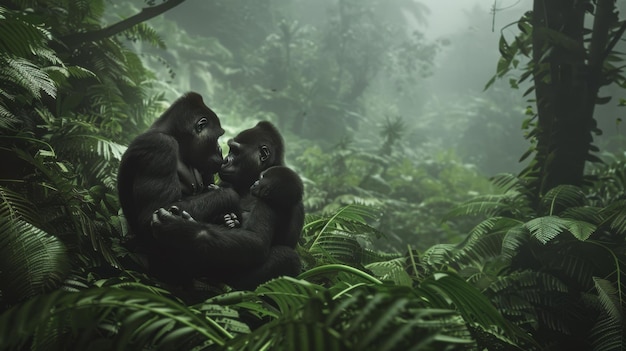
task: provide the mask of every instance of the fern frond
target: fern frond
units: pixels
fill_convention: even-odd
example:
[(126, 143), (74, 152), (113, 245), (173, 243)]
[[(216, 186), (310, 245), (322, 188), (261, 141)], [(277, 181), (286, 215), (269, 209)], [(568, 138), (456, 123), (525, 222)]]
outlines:
[(593, 277), (594, 284), (598, 293), (599, 300), (608, 316), (613, 319), (620, 322), (623, 318), (623, 310), (622, 305), (618, 291), (609, 280)]
[[(7, 311), (0, 316), (0, 349), (18, 349), (34, 335), (47, 332), (49, 340), (57, 340), (57, 345), (47, 345), (51, 349), (88, 349), (93, 340), (103, 339), (103, 335), (109, 335), (110, 341), (106, 344), (116, 349), (137, 349), (148, 348), (168, 350), (181, 349), (190, 349), (204, 345), (222, 345), (233, 336), (225, 330), (214, 320), (202, 315), (198, 311), (178, 303), (170, 298), (143, 291), (103, 287), (76, 292), (56, 291), (50, 294), (37, 296)], [(51, 323), (55, 327), (47, 328)]]
[(40, 99), (42, 90), (52, 97), (56, 97), (56, 83), (50, 78), (48, 74), (32, 62), (22, 58), (10, 58), (0, 54), (0, 62), (7, 66), (0, 75), (1, 78), (9, 81), (26, 90), (29, 94), (38, 99)]
[(501, 202), (504, 196), (500, 195), (489, 195), (473, 199), (458, 206), (446, 214), (443, 219), (446, 220), (456, 217), (465, 216), (478, 216), (480, 215), (488, 217), (496, 216), (504, 207)]
[(449, 263), (453, 256), (457, 245), (451, 244), (437, 244), (429, 248), (422, 254), (420, 258), (420, 262), (427, 267), (431, 267), (435, 269), (441, 269), (445, 265)]
[(577, 240), (586, 241), (597, 228), (597, 226), (587, 222), (563, 218), (555, 216), (546, 216), (534, 219), (524, 224), (534, 238), (545, 244), (557, 237), (563, 232), (566, 231), (570, 232)]
[(413, 281), (404, 268), (405, 262), (404, 256), (390, 260), (371, 263), (364, 267), (372, 271), (375, 276), (384, 281), (390, 281), (399, 286), (411, 286)]
[(344, 232), (338, 231), (330, 232), (326, 231), (318, 236), (309, 249), (309, 253), (318, 259), (331, 263), (337, 263), (356, 264), (361, 262), (361, 258), (362, 248), (354, 236)]
[(568, 208), (562, 211), (559, 215), (559, 217), (573, 219), (595, 224), (599, 225), (604, 220), (603, 209), (598, 207), (586, 206), (581, 207), (574, 207)]
[(304, 280), (300, 280), (289, 277), (283, 277), (269, 281), (259, 286), (255, 291), (258, 295), (266, 297), (274, 301), (279, 310), (283, 315), (297, 310), (308, 300), (315, 297), (319, 297), (321, 292), (325, 290), (320, 286)]
[(530, 234), (528, 230), (525, 226), (521, 225), (516, 227), (511, 228), (505, 235), (502, 241), (502, 255), (504, 259), (509, 260), (513, 259), (519, 251), (519, 249), (525, 247), (528, 243), (530, 238)]
[(624, 344), (625, 334), (623, 325), (621, 321), (614, 318), (605, 313), (601, 315), (590, 331), (589, 338), (594, 351), (603, 351), (624, 350)]
[(166, 49), (166, 45), (163, 39), (159, 36), (157, 31), (152, 27), (145, 23), (141, 23), (132, 27), (124, 32), (129, 39), (134, 40), (140, 40), (148, 43), (152, 45), (157, 48), (165, 50)]
[(565, 208), (578, 207), (583, 206), (587, 203), (585, 193), (579, 187), (571, 185), (560, 185), (554, 188), (553, 188), (546, 193), (541, 200), (542, 207), (548, 211), (548, 215), (554, 215), (559, 214), (558, 212)]
[[(0, 129), (7, 129), (12, 127), (17, 124), (20, 120), (8, 109), (5, 101), (0, 100)], [(1, 88), (0, 90), (0, 95), (3, 95)]]
[(32, 202), (21, 194), (15, 192), (10, 189), (0, 185), (0, 218), (16, 219), (20, 218), (32, 224), (37, 225), (41, 223), (40, 219), (41, 219), (36, 207)]
[(466, 323), (475, 323), (483, 328), (487, 330), (497, 327), (499, 329), (504, 331), (504, 335), (510, 340), (529, 340), (528, 335), (505, 319), (501, 315), (487, 298), (487, 297), (467, 282), (459, 277), (449, 273), (436, 273), (421, 282), (418, 289), (417, 294), (422, 295), (429, 301), (432, 307), (448, 308), (451, 303), (454, 307), (463, 317)]
[(30, 19), (26, 16), (19, 16), (15, 11), (10, 11), (3, 7), (0, 7), (0, 14), (3, 18), (0, 19), (0, 52), (7, 53), (16, 57), (30, 57), (32, 54), (32, 47), (39, 48), (44, 47), (51, 36), (47, 30), (27, 21)]
[[(255, 330), (250, 334), (233, 340), (226, 346), (230, 349), (241, 350), (275, 349), (286, 350), (397, 350), (437, 349), (465, 345), (474, 345), (466, 326), (454, 310), (425, 308), (426, 300), (406, 289), (385, 289), (381, 291), (371, 291), (372, 286), (354, 286), (350, 293), (331, 296), (323, 287), (317, 286), (315, 290), (307, 293), (311, 298), (302, 300), (297, 309), (290, 308), (285, 310), (287, 313)], [(289, 288), (286, 293), (295, 293), (307, 287), (301, 287), (296, 290)], [(300, 285), (303, 281), (291, 280), (291, 284)]]
[(58, 286), (69, 270), (69, 259), (64, 245), (56, 238), (29, 223), (19, 219), (0, 216), (0, 264), (2, 268), (0, 272), (3, 298), (13, 303), (22, 299), (38, 295)]
[(626, 200), (621, 200), (615, 202), (603, 209), (602, 209), (601, 213), (605, 220), (608, 224), (610, 229), (614, 231), (618, 234), (626, 233)]
[(483, 221), (476, 226), (462, 243), (458, 245), (459, 250), (455, 254), (452, 261), (458, 264), (468, 264), (473, 261), (479, 262), (489, 258), (492, 258), (500, 255), (502, 251), (502, 247), (503, 239), (509, 231), (520, 226), (522, 222), (514, 219), (503, 217), (492, 217)]
[(492, 183), (497, 187), (501, 189), (505, 192), (514, 191), (522, 193), (527, 189), (527, 185), (525, 181), (521, 178), (515, 175), (508, 173), (503, 173), (495, 175), (491, 179)]

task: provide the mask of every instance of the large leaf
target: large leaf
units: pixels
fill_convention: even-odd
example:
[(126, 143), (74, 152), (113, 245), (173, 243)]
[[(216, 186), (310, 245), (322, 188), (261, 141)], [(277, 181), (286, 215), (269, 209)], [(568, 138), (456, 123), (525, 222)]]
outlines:
[(545, 244), (557, 237), (562, 233), (566, 231), (570, 232), (573, 236), (579, 240), (584, 241), (588, 239), (592, 233), (596, 231), (597, 226), (587, 222), (558, 217), (556, 216), (547, 216), (534, 219), (526, 223), (525, 226), (531, 233), (534, 238)]

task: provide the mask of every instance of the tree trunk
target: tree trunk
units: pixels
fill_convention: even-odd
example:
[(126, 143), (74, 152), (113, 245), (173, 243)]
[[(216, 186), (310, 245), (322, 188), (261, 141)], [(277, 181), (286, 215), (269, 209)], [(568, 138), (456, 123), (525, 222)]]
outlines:
[(614, 0), (598, 0), (596, 4), (593, 31), (589, 48), (585, 49), (584, 30), (585, 10), (591, 6), (591, 1), (551, 0), (534, 0), (533, 9), (533, 70), (538, 117), (537, 134), (537, 150), (534, 161), (529, 168), (530, 174), (536, 181), (535, 188), (539, 197), (556, 186), (563, 184), (582, 185), (585, 164), (589, 157), (593, 139), (592, 133), (596, 126), (594, 111), (597, 96), (602, 80), (602, 66), (607, 55), (607, 45), (615, 8)]

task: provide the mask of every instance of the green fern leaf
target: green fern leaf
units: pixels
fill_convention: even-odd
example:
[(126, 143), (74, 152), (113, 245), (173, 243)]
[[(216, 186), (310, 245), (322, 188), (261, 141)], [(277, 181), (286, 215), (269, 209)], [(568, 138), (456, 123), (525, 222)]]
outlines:
[(622, 200), (614, 203), (608, 206), (601, 211), (602, 215), (606, 220), (609, 224), (610, 229), (615, 231), (619, 234), (622, 234), (626, 232), (626, 201)]
[(549, 209), (548, 212), (549, 215), (555, 215), (555, 209), (578, 207), (582, 206), (586, 204), (586, 195), (580, 188), (572, 185), (560, 185), (547, 192), (544, 196), (541, 201), (543, 208)]
[(288, 277), (284, 277), (272, 280), (258, 287), (255, 291), (260, 296), (264, 296), (274, 301), (281, 313), (285, 314), (298, 309), (310, 298), (318, 296), (324, 289), (320, 286), (309, 282)]
[(1, 269), (0, 273), (3, 298), (13, 303), (22, 299), (38, 295), (58, 286), (68, 272), (69, 266), (69, 259), (64, 245), (56, 238), (35, 227), (31, 224), (18, 219), (0, 216), (0, 265)]
[(49, 77), (47, 73), (38, 67), (33, 63), (27, 60), (20, 58), (15, 58), (1, 57), (5, 55), (0, 55), (0, 61), (5, 65), (4, 75), (9, 80), (28, 91), (35, 98), (40, 99), (42, 90), (52, 97), (56, 97), (56, 83)]
[(21, 194), (17, 193), (6, 187), (0, 186), (0, 218), (18, 219), (20, 218), (25, 221), (38, 226), (41, 223), (39, 214), (35, 205)]
[(608, 314), (602, 314), (596, 323), (591, 329), (589, 337), (594, 351), (605, 351), (624, 350), (624, 328), (621, 321), (609, 316)]
[(21, 16), (16, 12), (7, 10), (5, 7), (0, 7), (0, 34), (0, 52), (4, 52), (16, 57), (30, 57), (32, 54), (32, 47), (39, 48), (44, 47), (51, 36), (48, 31), (29, 22), (30, 17), (26, 16)]
[(552, 216), (547, 216), (534, 219), (526, 223), (525, 226), (531, 233), (531, 235), (542, 243), (545, 244), (557, 237), (566, 230), (579, 240), (583, 241), (587, 240), (590, 236), (598, 228), (594, 225), (587, 222), (568, 219)]
[(605, 312), (613, 319), (617, 321), (621, 321), (623, 317), (623, 311), (622, 306), (619, 295), (617, 290), (610, 281), (596, 277), (593, 277), (594, 284), (598, 292), (598, 296), (601, 303), (604, 308)]

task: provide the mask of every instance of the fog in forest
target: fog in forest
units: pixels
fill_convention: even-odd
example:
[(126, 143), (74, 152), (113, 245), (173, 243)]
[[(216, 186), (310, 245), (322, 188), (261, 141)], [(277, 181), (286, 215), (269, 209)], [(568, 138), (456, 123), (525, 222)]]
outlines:
[[(137, 45), (140, 51), (154, 53), (145, 60), (157, 72), (170, 100), (185, 90), (196, 90), (204, 94), (234, 132), (240, 127), (229, 122), (234, 113), (233, 101), (226, 102), (220, 94), (240, 94), (253, 85), (261, 95), (289, 95), (287, 99), (262, 97), (263, 106), (280, 118), (292, 121), (278, 124), (298, 124), (294, 129), (307, 130), (309, 134), (296, 131), (296, 135), (321, 140), (327, 145), (339, 143), (347, 136), (359, 142), (365, 139), (375, 143), (373, 139), (380, 131), (374, 130), (388, 121), (402, 120), (403, 133), (400, 139), (408, 149), (452, 153), (468, 165), (476, 166), (480, 173), (489, 176), (503, 172), (519, 172), (526, 164), (518, 159), (530, 147), (522, 129), (527, 108), (533, 105), (533, 93), (523, 96), (528, 86), (512, 89), (508, 83), (511, 76), (499, 78), (486, 90), (485, 85), (495, 74), (499, 57), (498, 45), (501, 34), (511, 41), (518, 31), (515, 23), (530, 7), (530, 3), (515, 0), (483, 1), (450, 0), (444, 1), (390, 1), (383, 6), (378, 2), (363, 2), (363, 9), (355, 1), (266, 1), (266, 7), (243, 5), (238, 12), (225, 5), (223, 13), (208, 12), (208, 7), (200, 0), (189, 0), (150, 22), (167, 45), (167, 50), (159, 52), (143, 43)], [(600, 105), (598, 123), (605, 133), (596, 141), (607, 148), (616, 147), (613, 136), (620, 131), (616, 123), (621, 112), (612, 102), (607, 108)], [(361, 82), (364, 89), (337, 101), (328, 101), (330, 95), (342, 94), (338, 90), (356, 89)], [(350, 36), (342, 43), (332, 43), (332, 33), (343, 30)], [(318, 126), (328, 126), (324, 118), (343, 125), (332, 133)], [(284, 50), (286, 25), (291, 31), (290, 53)], [(404, 31), (405, 38), (380, 34), (380, 30)], [(304, 79), (294, 88), (310, 89), (313, 83), (317, 92), (292, 90), (296, 79)], [(342, 55), (345, 48), (355, 52), (338, 59), (327, 55)], [(385, 51), (401, 49), (406, 43), (413, 46), (403, 53)], [(262, 113), (244, 123), (269, 118)], [(284, 55), (290, 55), (289, 71), (285, 69)], [(319, 92), (336, 84), (338, 91)], [(188, 48), (198, 44), (205, 45), (204, 50)], [(124, 6), (115, 5), (119, 13), (124, 14)], [(367, 15), (379, 22), (366, 23)], [(344, 82), (331, 82), (333, 75)], [(293, 122), (302, 116), (309, 121)], [(247, 100), (250, 109), (257, 103)], [(324, 104), (342, 107), (328, 109)], [(228, 81), (228, 93), (224, 87), (224, 80)], [(191, 38), (180, 39), (187, 32)]]
[[(402, 142), (411, 149), (421, 148), (430, 152), (452, 152), (469, 165), (475, 165), (485, 176), (503, 172), (518, 172), (524, 166), (517, 160), (528, 147), (521, 130), (528, 98), (522, 97), (523, 91), (510, 89), (506, 78), (498, 80), (491, 88), (484, 90), (485, 84), (494, 76), (499, 55), (498, 41), (502, 32), (516, 33), (514, 22), (530, 6), (519, 1), (499, 1), (494, 15), (492, 1), (428, 1), (420, 2), (406, 1), (392, 1), (383, 8), (373, 9), (371, 15), (382, 20), (375, 28), (365, 28), (363, 32), (352, 32), (358, 50), (368, 50), (366, 45), (375, 44), (371, 54), (384, 68), (372, 73), (373, 64), (351, 74), (367, 76), (368, 85), (359, 97), (360, 108), (366, 105), (368, 115), (357, 122), (346, 120), (350, 131), (358, 134), (357, 142), (380, 134), (376, 129), (388, 119), (400, 118), (404, 124)], [(197, 90), (207, 97), (226, 125), (234, 128), (232, 132), (242, 128), (229, 122), (233, 114), (232, 101), (227, 103), (220, 95), (224, 92), (222, 80), (215, 71), (227, 71), (231, 79), (238, 73), (234, 70), (245, 71), (253, 55), (274, 53), (261, 42), (280, 41), (281, 25), (286, 23), (297, 27), (296, 32), (304, 41), (309, 40), (315, 45), (332, 45), (326, 37), (335, 23), (338, 9), (336, 1), (272, 1), (272, 14), (255, 12), (258, 8), (241, 7), (241, 13), (203, 13), (203, 1), (189, 0), (150, 22), (165, 42), (167, 50), (159, 51), (144, 43), (136, 44), (151, 68), (157, 71), (170, 100), (185, 90)], [(415, 32), (424, 51), (414, 46), (415, 55), (427, 62), (416, 62), (414, 71), (399, 71), (391, 73), (402, 78), (386, 79), (389, 70), (384, 41), (391, 38), (368, 36), (367, 30), (376, 31), (400, 19), (405, 21), (402, 27), (408, 41)], [(298, 59), (298, 69), (312, 77), (338, 73), (330, 71), (306, 72), (306, 67), (322, 70), (329, 66), (322, 62), (326, 51), (322, 48), (316, 53), (298, 51), (306, 48), (306, 43), (291, 43), (294, 60)], [(252, 79), (229, 84), (229, 94), (249, 88), (252, 83), (275, 92), (282, 87), (269, 87), (266, 77), (257, 80), (258, 74), (249, 74)], [(325, 140), (324, 145), (336, 144), (345, 136), (343, 132), (331, 136), (314, 125), (325, 124), (321, 121), (310, 126), (308, 138)], [(300, 112), (306, 115), (334, 113), (318, 109), (324, 98), (308, 100), (301, 95), (292, 97), (311, 108), (303, 107)], [(278, 61), (268, 62), (266, 68), (278, 72), (270, 72), (272, 84), (279, 81), (284, 74)], [(249, 27), (238, 27), (235, 33), (228, 33), (223, 26), (238, 20), (248, 21)], [(226, 69), (222, 65), (220, 55), (228, 55), (240, 64), (231, 62)], [(347, 11), (356, 11), (358, 2), (344, 1)], [(271, 107), (272, 111), (286, 115), (295, 113), (280, 107)], [(133, 11), (132, 7), (115, 5), (119, 14)], [(189, 50), (189, 45), (207, 45), (204, 52), (197, 49)], [(193, 40), (180, 38), (179, 30), (190, 35)], [(345, 110), (332, 119), (345, 118)], [(324, 81), (320, 79), (317, 89), (324, 89)], [(403, 85), (400, 94), (396, 88), (398, 82)], [(218, 52), (221, 47), (228, 49), (228, 53)], [(281, 104), (281, 99), (276, 99), (270, 104)], [(388, 45), (389, 49), (396, 49), (400, 45)], [(144, 52), (152, 52), (154, 56), (146, 56)], [(258, 43), (260, 47), (254, 48), (252, 43)], [(233, 15), (241, 18), (228, 20)]]

